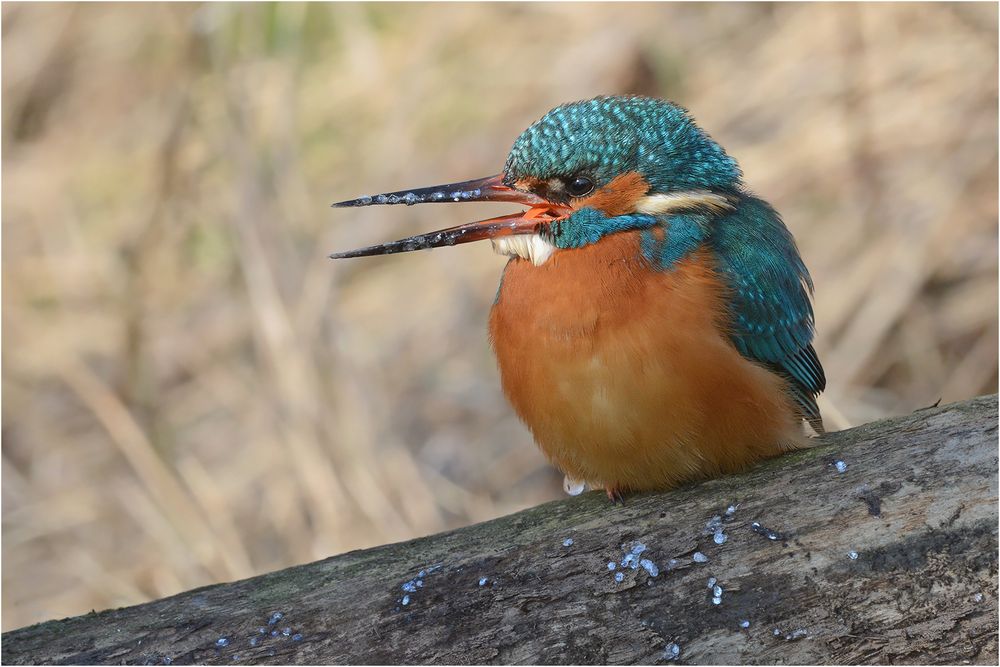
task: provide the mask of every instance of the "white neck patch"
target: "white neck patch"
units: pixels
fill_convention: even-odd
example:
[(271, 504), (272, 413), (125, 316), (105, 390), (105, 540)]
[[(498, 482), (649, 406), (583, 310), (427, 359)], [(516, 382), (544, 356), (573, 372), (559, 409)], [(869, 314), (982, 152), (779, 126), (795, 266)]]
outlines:
[(541, 236), (537, 234), (520, 234), (490, 239), (495, 252), (502, 255), (517, 257), (531, 261), (534, 266), (539, 266), (545, 263), (557, 248)]
[(725, 213), (734, 209), (733, 202), (727, 196), (703, 190), (685, 191), (648, 195), (641, 198), (636, 204), (636, 212), (652, 215), (659, 215), (696, 208), (706, 208), (715, 213)]
[[(694, 190), (648, 195), (641, 198), (636, 204), (636, 212), (649, 215), (659, 215), (698, 208), (706, 208), (717, 214), (725, 213), (734, 209), (734, 203), (727, 196), (703, 190)], [(517, 257), (531, 261), (534, 266), (540, 266), (546, 262), (558, 248), (540, 235), (534, 234), (520, 234), (491, 239), (494, 251), (501, 255)]]

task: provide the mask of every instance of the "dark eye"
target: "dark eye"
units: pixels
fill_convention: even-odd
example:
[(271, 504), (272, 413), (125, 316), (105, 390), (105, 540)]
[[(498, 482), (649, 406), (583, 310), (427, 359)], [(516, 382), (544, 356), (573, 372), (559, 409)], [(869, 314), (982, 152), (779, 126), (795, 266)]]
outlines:
[(585, 176), (575, 176), (568, 180), (567, 185), (567, 192), (574, 197), (581, 197), (591, 192), (594, 188), (594, 184), (592, 180)]

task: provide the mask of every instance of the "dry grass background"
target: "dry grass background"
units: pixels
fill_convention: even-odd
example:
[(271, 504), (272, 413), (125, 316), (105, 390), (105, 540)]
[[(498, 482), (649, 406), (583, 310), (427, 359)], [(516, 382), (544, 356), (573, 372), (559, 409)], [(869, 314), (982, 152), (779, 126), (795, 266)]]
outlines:
[(363, 547), (480, 521), (560, 496), (560, 483), (503, 400), (484, 331), (502, 262), (484, 245), (333, 264), (325, 253), (503, 212), (488, 205), (331, 211), (329, 202), (377, 190), (438, 183), (497, 172), (516, 134), (555, 104), (603, 93), (640, 92), (682, 102), (741, 163), (751, 186), (779, 209), (796, 236), (817, 284), (818, 348), (831, 383), (821, 404), (833, 428), (997, 390), (997, 7), (993, 4), (781, 5), (415, 5), (27, 5), (3, 3), (3, 627), (141, 601)]

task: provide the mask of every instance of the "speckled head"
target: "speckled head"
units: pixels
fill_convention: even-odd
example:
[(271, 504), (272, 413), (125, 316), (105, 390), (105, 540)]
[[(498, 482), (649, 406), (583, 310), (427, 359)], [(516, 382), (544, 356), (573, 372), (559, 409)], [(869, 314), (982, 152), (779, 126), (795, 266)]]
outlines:
[(596, 188), (601, 188), (623, 174), (636, 172), (644, 178), (653, 193), (665, 193), (697, 189), (728, 190), (738, 188), (741, 175), (736, 162), (700, 128), (683, 108), (662, 100), (643, 97), (600, 97), (590, 100), (565, 104), (553, 109), (522, 133), (514, 143), (505, 166), (505, 182), (510, 186), (526, 180), (570, 179), (581, 175), (592, 179)]

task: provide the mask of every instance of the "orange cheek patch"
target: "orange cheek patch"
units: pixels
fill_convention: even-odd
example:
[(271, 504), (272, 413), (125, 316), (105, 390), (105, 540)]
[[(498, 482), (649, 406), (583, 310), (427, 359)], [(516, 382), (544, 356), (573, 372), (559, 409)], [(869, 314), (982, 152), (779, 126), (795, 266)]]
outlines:
[(610, 217), (623, 215), (634, 212), (637, 201), (645, 196), (650, 188), (648, 183), (638, 172), (628, 172), (618, 176), (605, 186), (590, 196), (573, 203), (573, 208), (580, 209), (588, 207), (598, 209)]

